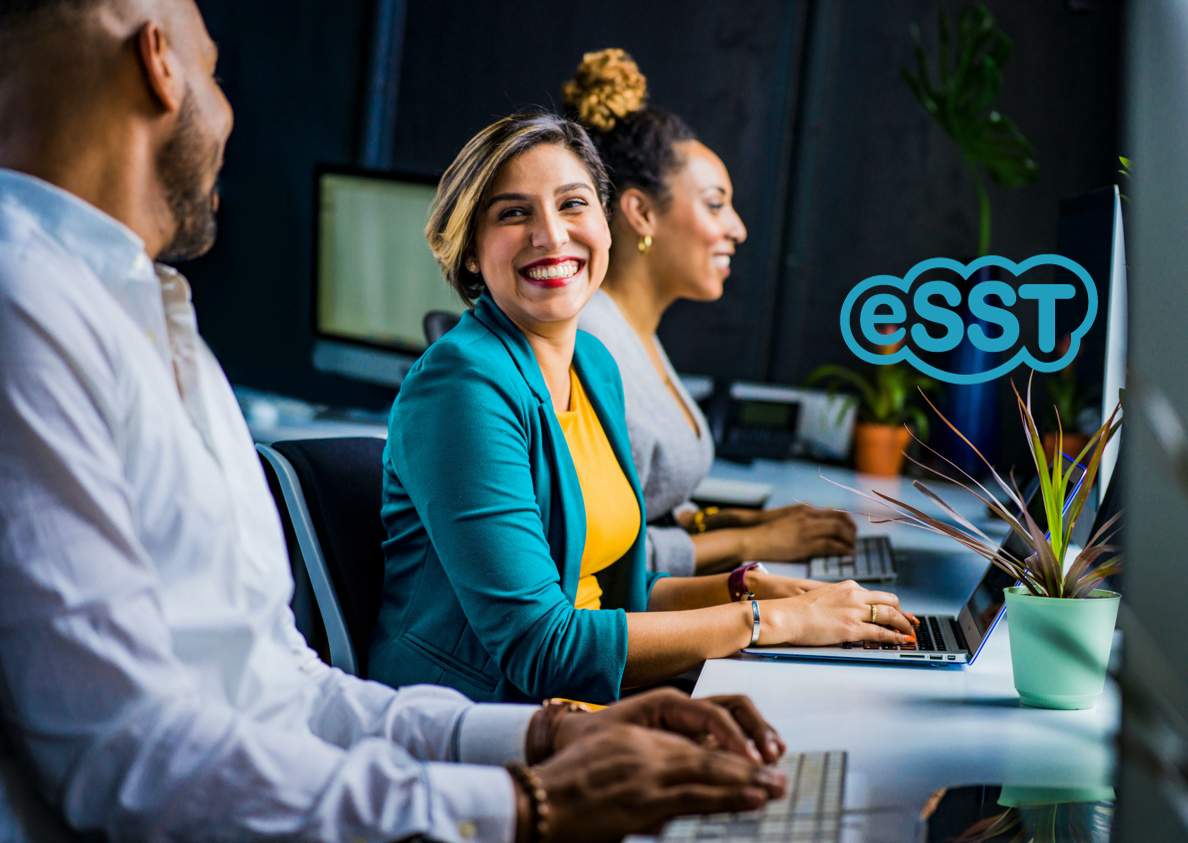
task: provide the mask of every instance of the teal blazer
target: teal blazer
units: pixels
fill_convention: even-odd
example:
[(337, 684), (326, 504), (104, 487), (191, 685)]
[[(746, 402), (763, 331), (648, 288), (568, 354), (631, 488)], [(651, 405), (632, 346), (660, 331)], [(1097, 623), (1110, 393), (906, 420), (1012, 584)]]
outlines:
[(574, 609), (586, 534), (585, 511), (579, 480), (537, 361), (523, 334), (486, 295), (455, 327), (428, 349), (405, 377), (391, 412), (385, 452), (382, 517), (386, 529), (383, 601), (369, 651), (368, 677), (395, 686), (424, 682), (450, 686), (479, 701), (534, 701), (557, 696), (604, 704), (618, 698), (627, 655), (627, 612), (645, 612), (652, 585), (660, 575), (645, 572), (644, 506), (627, 434), (622, 383), (613, 357), (597, 339), (579, 330), (573, 364), (640, 506), (640, 532), (627, 554), (597, 576), (603, 590), (601, 611)]

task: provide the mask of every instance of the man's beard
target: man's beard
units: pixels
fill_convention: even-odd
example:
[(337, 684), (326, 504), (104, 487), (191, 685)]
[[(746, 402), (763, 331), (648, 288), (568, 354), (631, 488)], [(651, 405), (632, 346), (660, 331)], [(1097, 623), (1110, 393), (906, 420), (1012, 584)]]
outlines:
[(173, 135), (162, 148), (157, 161), (158, 174), (165, 192), (165, 198), (175, 226), (173, 237), (158, 254), (158, 259), (167, 263), (177, 263), (200, 257), (213, 246), (217, 231), (215, 212), (217, 201), (217, 186), (209, 191), (203, 186), (208, 174), (219, 167), (221, 155), (220, 144), (206, 140), (201, 132), (192, 89), (184, 97)]

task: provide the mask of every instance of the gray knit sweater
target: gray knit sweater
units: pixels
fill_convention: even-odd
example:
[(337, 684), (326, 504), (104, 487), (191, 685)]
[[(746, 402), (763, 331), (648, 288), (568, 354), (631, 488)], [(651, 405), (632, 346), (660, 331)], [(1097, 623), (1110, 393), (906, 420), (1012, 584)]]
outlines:
[[(704, 417), (681, 383), (658, 340), (656, 344), (665, 369), (686, 407), (697, 422), (698, 432), (694, 432), (654, 366), (644, 346), (609, 296), (600, 290), (580, 314), (579, 327), (597, 337), (612, 354), (619, 366), (624, 388), (627, 425), (631, 442), (633, 460), (641, 483), (648, 523), (662, 518), (687, 501), (694, 488), (708, 473), (714, 457), (713, 443)], [(647, 526), (647, 569), (679, 576), (692, 576), (695, 572), (695, 552), (691, 537), (680, 527)]]

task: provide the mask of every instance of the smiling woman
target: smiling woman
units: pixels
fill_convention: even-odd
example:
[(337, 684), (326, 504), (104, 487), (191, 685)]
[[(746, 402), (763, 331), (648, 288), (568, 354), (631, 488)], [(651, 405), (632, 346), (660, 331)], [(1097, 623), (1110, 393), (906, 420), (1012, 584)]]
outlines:
[(679, 576), (727, 570), (747, 559), (779, 561), (852, 552), (856, 527), (847, 515), (803, 505), (760, 511), (736, 509), (693, 512), (688, 498), (708, 472), (715, 453), (707, 421), (680, 382), (655, 332), (666, 310), (678, 300), (713, 301), (722, 297), (736, 250), (747, 238), (747, 229), (733, 206), (733, 185), (725, 164), (674, 114), (647, 104), (647, 82), (630, 56), (618, 48), (587, 54), (563, 93), (575, 116), (589, 129), (613, 184), (611, 199), (615, 244), (603, 288), (583, 313), (579, 327), (600, 339), (615, 357), (623, 376), (627, 422), (634, 460), (642, 485), (648, 522), (646, 554), (648, 569)]
[[(599, 158), (581, 126), (551, 114), (524, 114), (500, 120), (471, 140), (443, 176), (426, 234), (447, 278), (472, 307), (453, 330), (429, 348), (405, 378), (391, 414), (384, 464), (385, 581), (382, 606), (370, 649), (369, 677), (397, 686), (426, 682), (453, 686), (479, 700), (521, 700), (557, 696), (606, 703), (622, 690), (670, 678), (711, 657), (725, 656), (750, 643), (829, 643), (865, 639), (900, 643), (912, 632), (893, 595), (866, 591), (852, 583), (826, 587), (757, 573), (678, 580), (645, 571), (643, 504), (625, 423), (622, 384), (613, 359), (599, 341), (577, 329), (578, 315), (600, 286), (607, 269), (611, 239), (605, 209), (608, 186)], [(894, 629), (868, 623), (878, 603), (880, 620)]]

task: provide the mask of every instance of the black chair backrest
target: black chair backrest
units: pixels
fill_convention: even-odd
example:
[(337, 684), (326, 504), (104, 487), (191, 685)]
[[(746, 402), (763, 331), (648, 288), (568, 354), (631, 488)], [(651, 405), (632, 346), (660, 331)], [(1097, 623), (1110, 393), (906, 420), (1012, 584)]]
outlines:
[(430, 346), (443, 335), (458, 324), (461, 316), (445, 311), (430, 311), (423, 317), (423, 329), (426, 341)]
[(382, 489), (384, 440), (370, 437), (301, 440), (276, 442), (271, 446), (290, 462), (297, 474), (359, 663), (360, 674), (365, 676), (369, 637), (377, 619), (384, 577), (384, 558), (381, 546), (387, 535), (380, 516)]

